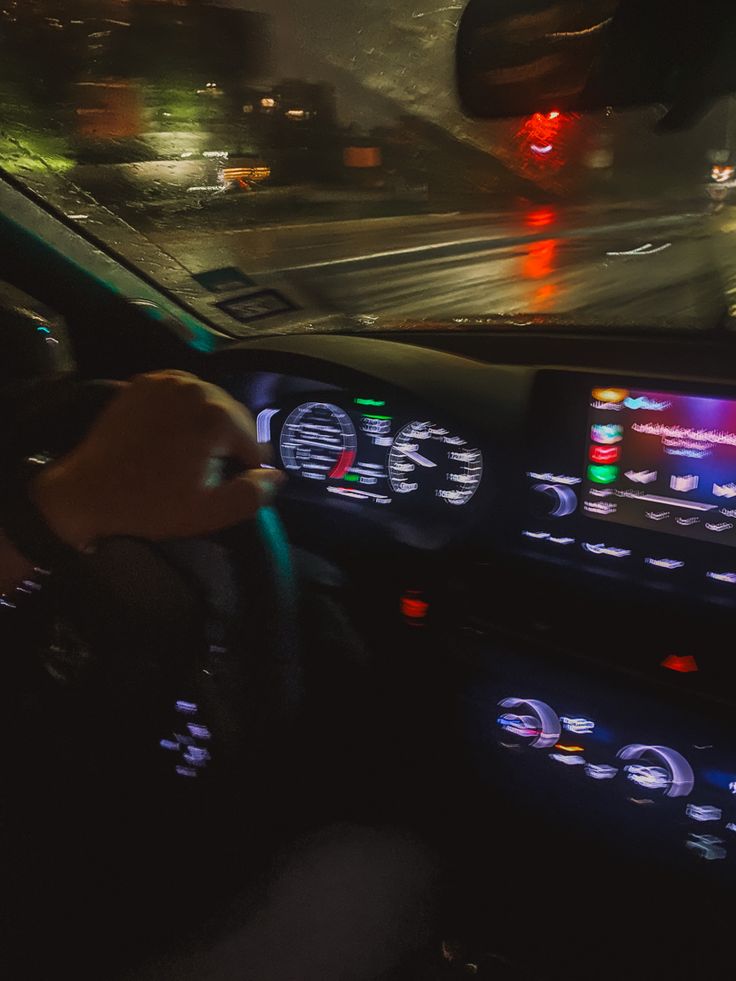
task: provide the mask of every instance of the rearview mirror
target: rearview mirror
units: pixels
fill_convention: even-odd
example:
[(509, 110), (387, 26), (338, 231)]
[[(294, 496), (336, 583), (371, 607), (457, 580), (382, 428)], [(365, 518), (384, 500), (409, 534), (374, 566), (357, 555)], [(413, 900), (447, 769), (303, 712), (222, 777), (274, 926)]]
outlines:
[(715, 98), (736, 89), (736, 60), (734, 56), (736, 5), (730, 0), (706, 0), (700, 3), (676, 3), (671, 0), (470, 0), (459, 23), (456, 52), (458, 93), (464, 111), (473, 117), (490, 118), (554, 111), (596, 110), (611, 106), (621, 108), (660, 103), (667, 107), (672, 125), (686, 124), (706, 110)]

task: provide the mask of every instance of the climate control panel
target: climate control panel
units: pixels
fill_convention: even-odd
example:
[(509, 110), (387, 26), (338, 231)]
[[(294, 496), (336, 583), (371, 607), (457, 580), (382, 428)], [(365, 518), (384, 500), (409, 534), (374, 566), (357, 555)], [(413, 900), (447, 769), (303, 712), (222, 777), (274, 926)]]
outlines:
[(575, 827), (647, 861), (656, 852), (666, 861), (712, 869), (736, 876), (736, 739), (716, 708), (710, 713), (688, 707), (687, 701), (671, 701), (661, 693), (640, 688), (622, 675), (512, 650), (489, 652), (489, 674), (472, 682), (464, 696), (466, 725), (476, 734), (472, 751), (478, 771), (500, 801), (507, 792), (521, 813), (536, 814), (547, 823), (556, 819), (567, 831)]

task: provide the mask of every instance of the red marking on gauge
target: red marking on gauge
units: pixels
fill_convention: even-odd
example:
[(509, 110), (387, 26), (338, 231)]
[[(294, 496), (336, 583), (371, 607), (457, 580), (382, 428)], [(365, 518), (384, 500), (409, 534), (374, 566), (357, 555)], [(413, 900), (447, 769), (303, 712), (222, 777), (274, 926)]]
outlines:
[(349, 449), (344, 449), (341, 453), (333, 470), (328, 474), (329, 478), (341, 479), (345, 475), (355, 461), (356, 454), (355, 450)]

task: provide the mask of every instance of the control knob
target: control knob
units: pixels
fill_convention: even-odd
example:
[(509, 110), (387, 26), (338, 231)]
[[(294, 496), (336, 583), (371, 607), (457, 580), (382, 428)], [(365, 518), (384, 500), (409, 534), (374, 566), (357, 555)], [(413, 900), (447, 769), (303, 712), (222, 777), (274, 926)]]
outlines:
[(537, 483), (531, 488), (532, 500), (532, 509), (535, 516), (545, 518), (561, 518), (574, 513), (577, 507), (577, 497), (573, 489), (565, 485), (546, 483)]

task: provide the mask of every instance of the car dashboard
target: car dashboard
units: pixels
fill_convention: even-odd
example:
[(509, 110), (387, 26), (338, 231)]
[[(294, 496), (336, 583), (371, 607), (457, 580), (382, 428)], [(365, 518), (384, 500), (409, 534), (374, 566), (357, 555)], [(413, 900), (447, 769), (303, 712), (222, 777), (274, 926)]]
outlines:
[[(736, 603), (736, 383), (651, 374), (539, 365), (495, 365), (400, 345), (350, 338), (328, 338), (332, 342), (346, 340), (362, 354), (360, 361), (328, 359), (308, 365), (297, 356), (293, 371), (232, 370), (216, 372), (214, 378), (248, 407), (256, 419), (257, 435), (289, 477), (281, 504), (304, 515), (318, 542), (357, 540), (367, 549), (388, 539), (426, 551), (460, 549), (473, 559), (514, 558), (531, 569), (547, 568), (551, 576), (573, 574), (645, 593), (725, 609)], [(361, 345), (387, 346), (396, 360), (373, 375)]]
[[(606, 370), (582, 365), (491, 363), (403, 344), (352, 338), (315, 338), (267, 343), (227, 358), (216, 379), (252, 410), (259, 436), (290, 476), (280, 504), (293, 540), (337, 559), (344, 568), (372, 570), (357, 581), (378, 622), (379, 595), (400, 609), (412, 643), (398, 646), (417, 673), (436, 665), (452, 696), (463, 771), (473, 775), (458, 791), (469, 864), (504, 881), (504, 902), (473, 900), (512, 937), (520, 930), (514, 914), (525, 902), (526, 887), (516, 874), (519, 850), (559, 883), (574, 866), (578, 889), (599, 895), (601, 883), (655, 869), (659, 888), (686, 901), (693, 891), (730, 887), (736, 860), (736, 745), (725, 721), (736, 700), (736, 675), (727, 651), (736, 604), (736, 382), (655, 370), (655, 363)], [(545, 942), (574, 977), (562, 933), (548, 923)], [(718, 920), (713, 892), (698, 930)], [(595, 930), (612, 895), (606, 895), (585, 929)], [(597, 857), (585, 874), (579, 866), (586, 847)], [(375, 568), (392, 586), (381, 595)], [(611, 977), (623, 967), (611, 956)], [(418, 596), (421, 624), (410, 605)]]

